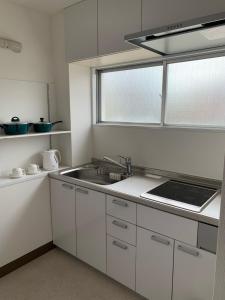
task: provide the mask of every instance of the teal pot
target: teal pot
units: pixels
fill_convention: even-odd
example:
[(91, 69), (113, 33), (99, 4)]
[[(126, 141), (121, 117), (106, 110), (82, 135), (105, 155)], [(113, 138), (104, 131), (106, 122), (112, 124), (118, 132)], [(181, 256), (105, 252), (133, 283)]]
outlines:
[(36, 123), (33, 124), (34, 128), (34, 131), (38, 133), (49, 132), (52, 130), (53, 126), (59, 123), (61, 123), (64, 121), (48, 122), (44, 121), (44, 118), (40, 118), (40, 122)]
[(17, 117), (13, 117), (11, 120), (11, 122), (2, 124), (0, 126), (4, 131), (6, 135), (16, 135), (27, 134), (29, 131), (29, 129), (32, 125), (32, 123), (22, 122), (19, 121), (21, 120)]

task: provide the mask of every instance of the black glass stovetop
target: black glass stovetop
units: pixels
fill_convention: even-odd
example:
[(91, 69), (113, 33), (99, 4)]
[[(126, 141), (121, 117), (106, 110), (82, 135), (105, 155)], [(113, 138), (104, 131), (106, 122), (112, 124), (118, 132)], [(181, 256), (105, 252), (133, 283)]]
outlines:
[(147, 194), (153, 195), (173, 200), (200, 207), (204, 205), (209, 199), (217, 193), (217, 189), (209, 188), (198, 185), (191, 184), (173, 180), (171, 180), (147, 192)]

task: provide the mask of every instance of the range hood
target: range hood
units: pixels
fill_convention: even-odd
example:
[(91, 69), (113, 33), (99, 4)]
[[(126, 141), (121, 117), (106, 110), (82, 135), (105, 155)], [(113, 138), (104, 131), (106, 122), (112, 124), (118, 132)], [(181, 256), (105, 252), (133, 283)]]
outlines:
[(225, 11), (224, 13), (216, 14), (205, 17), (177, 23), (162, 27), (133, 34), (127, 35), (125, 36), (125, 40), (134, 45), (147, 49), (163, 56), (168, 55), (174, 55), (183, 53), (187, 53), (199, 50), (208, 50), (212, 49), (225, 48)]

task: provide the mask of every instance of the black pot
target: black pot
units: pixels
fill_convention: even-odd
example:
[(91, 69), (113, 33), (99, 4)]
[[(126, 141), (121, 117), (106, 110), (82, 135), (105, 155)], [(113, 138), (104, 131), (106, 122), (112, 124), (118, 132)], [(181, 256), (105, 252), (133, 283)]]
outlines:
[(0, 127), (3, 128), (6, 135), (14, 135), (27, 134), (29, 130), (29, 129), (32, 125), (32, 123), (22, 122), (19, 121), (21, 120), (17, 117), (14, 117), (10, 120), (12, 121), (8, 123), (1, 124)]
[(50, 132), (52, 130), (53, 126), (59, 123), (61, 123), (64, 121), (48, 122), (44, 121), (44, 118), (40, 118), (40, 122), (36, 123), (33, 124), (35, 132), (40, 132), (38, 133), (46, 132)]

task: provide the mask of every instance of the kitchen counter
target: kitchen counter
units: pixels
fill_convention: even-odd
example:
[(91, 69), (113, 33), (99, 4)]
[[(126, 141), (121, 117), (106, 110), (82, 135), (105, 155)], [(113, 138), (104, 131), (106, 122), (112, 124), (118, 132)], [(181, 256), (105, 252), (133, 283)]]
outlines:
[(68, 177), (60, 174), (60, 172), (54, 172), (48, 175), (52, 178), (64, 181), (73, 184), (91, 189), (118, 197), (140, 204), (181, 216), (198, 221), (217, 226), (219, 221), (220, 213), (221, 194), (219, 194), (212, 200), (208, 206), (198, 213), (173, 206), (168, 205), (151, 200), (140, 197), (141, 194), (150, 190), (154, 188), (167, 181), (168, 181), (168, 178), (162, 177), (155, 178), (150, 175), (142, 176), (135, 175), (124, 180), (110, 185), (100, 185), (83, 181), (78, 179)]

